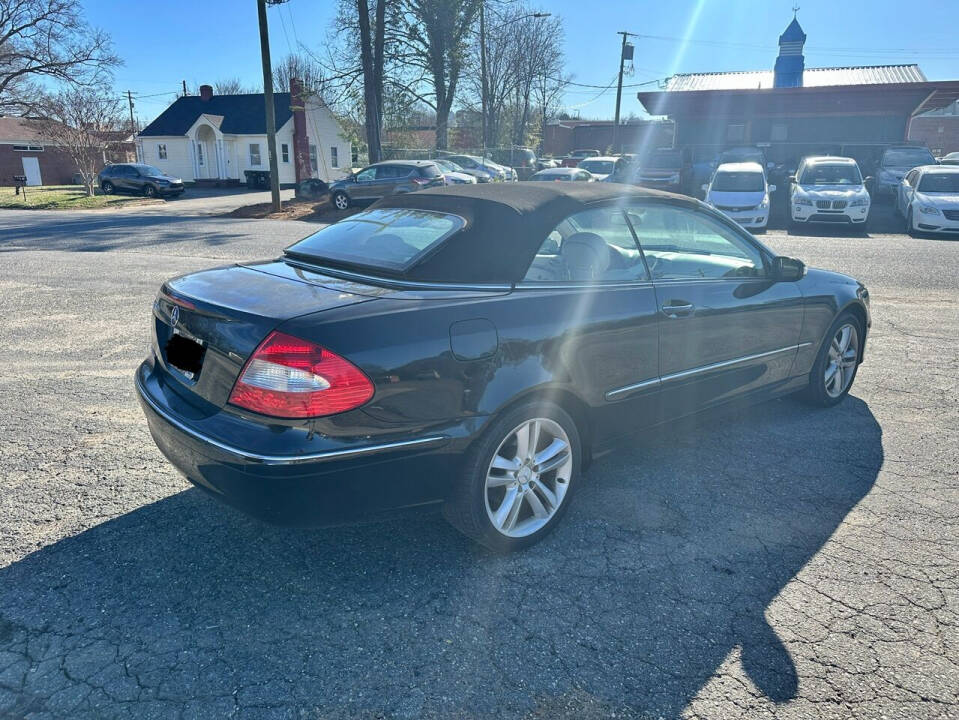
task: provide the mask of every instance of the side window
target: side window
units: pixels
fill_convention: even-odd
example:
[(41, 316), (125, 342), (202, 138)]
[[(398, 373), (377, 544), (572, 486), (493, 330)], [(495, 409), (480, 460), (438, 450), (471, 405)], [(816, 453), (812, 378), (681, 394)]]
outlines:
[(643, 281), (649, 279), (643, 259), (622, 210), (616, 207), (604, 207), (579, 212), (561, 221), (541, 245), (524, 278), (528, 283), (605, 283)]
[(249, 143), (249, 160), (250, 166), (261, 166), (261, 156), (259, 143)]
[(165, 160), (167, 159), (167, 146), (165, 143), (157, 144), (157, 151), (158, 159)]
[(331, 160), (330, 163), (332, 168), (339, 168), (338, 153), (338, 146), (330, 146), (330, 156)]
[(377, 168), (373, 167), (369, 167), (357, 173), (356, 178), (355, 178), (357, 182), (365, 182), (374, 180), (375, 178)]
[(286, 142), (281, 145), (281, 156), (282, 162), (287, 163), (289, 162), (289, 146)]
[(906, 179), (907, 184), (913, 187), (916, 186), (919, 173), (920, 172), (916, 170), (912, 170), (907, 174)]
[(653, 280), (742, 278), (765, 276), (765, 268), (760, 251), (733, 230), (705, 214), (673, 206), (651, 204), (627, 208), (627, 213), (639, 239)]
[(315, 144), (309, 144), (308, 150), (311, 169), (314, 173), (318, 171), (318, 165), (317, 148)]

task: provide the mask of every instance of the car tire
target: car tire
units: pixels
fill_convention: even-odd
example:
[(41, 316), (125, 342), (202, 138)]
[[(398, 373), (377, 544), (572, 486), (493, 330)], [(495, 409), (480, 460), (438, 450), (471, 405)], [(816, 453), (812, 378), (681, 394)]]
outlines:
[(150, 184), (146, 184), (143, 189), (143, 195), (148, 198), (154, 198), (158, 195), (156, 187)]
[[(802, 400), (815, 407), (831, 407), (842, 401), (848, 394), (856, 378), (861, 357), (865, 330), (859, 318), (851, 312), (844, 312), (834, 321), (824, 339), (809, 377), (809, 384), (801, 393)], [(830, 372), (836, 357), (842, 357), (842, 362), (837, 369), (838, 377)], [(842, 335), (845, 330), (850, 330), (847, 345), (843, 345)]]
[(101, 188), (104, 194), (112, 194), (115, 192), (115, 188), (113, 184), (108, 181), (104, 181), (101, 186)]
[[(444, 507), (444, 515), (453, 526), (470, 538), (496, 552), (512, 552), (534, 545), (555, 528), (568, 507), (578, 483), (582, 462), (582, 444), (576, 424), (567, 412), (553, 402), (533, 401), (523, 403), (507, 410), (493, 422), (468, 451)], [(544, 472), (538, 472), (534, 457), (538, 454), (542, 463), (554, 466)], [(531, 436), (537, 437), (535, 451), (528, 449)]]
[(910, 207), (906, 214), (905, 219), (905, 232), (911, 237), (915, 238), (919, 236), (918, 232), (914, 226), (914, 221), (912, 208)]
[(347, 210), (350, 206), (350, 201), (349, 196), (344, 192), (340, 191), (334, 193), (332, 197), (332, 203), (335, 209), (340, 210)]

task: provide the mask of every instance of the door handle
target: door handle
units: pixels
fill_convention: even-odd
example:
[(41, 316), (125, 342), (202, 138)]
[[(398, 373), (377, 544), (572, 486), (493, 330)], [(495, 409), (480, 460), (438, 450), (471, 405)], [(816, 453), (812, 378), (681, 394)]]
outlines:
[(671, 301), (662, 306), (663, 313), (670, 317), (685, 317), (691, 314), (694, 309), (694, 305), (690, 303), (686, 303), (682, 301)]

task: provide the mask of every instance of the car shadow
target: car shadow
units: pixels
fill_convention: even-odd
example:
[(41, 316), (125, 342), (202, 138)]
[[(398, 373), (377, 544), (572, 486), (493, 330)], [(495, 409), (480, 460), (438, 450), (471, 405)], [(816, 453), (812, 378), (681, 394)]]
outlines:
[[(796, 698), (800, 680), (792, 657), (766, 613), (771, 602), (823, 546), (873, 484), (883, 462), (882, 431), (866, 403), (851, 397), (833, 410), (814, 410), (787, 399), (735, 411), (715, 412), (647, 434), (593, 464), (560, 528), (541, 544), (519, 555), (493, 556), (462, 538), (433, 514), (320, 530), (277, 529), (247, 518), (195, 490), (184, 491), (48, 546), (0, 570), (0, 710), (18, 718), (33, 712), (76, 718), (187, 716), (284, 717), (606, 717), (610, 715), (676, 718), (724, 662), (739, 662), (755, 687), (776, 704)], [(130, 483), (151, 483), (145, 475), (130, 477)]]

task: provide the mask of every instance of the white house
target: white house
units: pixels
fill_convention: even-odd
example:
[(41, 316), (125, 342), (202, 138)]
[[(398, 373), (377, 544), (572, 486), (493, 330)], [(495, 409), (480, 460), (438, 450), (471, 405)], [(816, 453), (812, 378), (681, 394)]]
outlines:
[[(269, 171), (269, 159), (267, 145), (264, 94), (214, 95), (211, 85), (202, 85), (198, 96), (180, 97), (137, 136), (137, 149), (140, 160), (188, 182), (246, 181), (245, 170)], [(290, 185), (311, 177), (329, 182), (345, 175), (350, 170), (352, 146), (327, 107), (317, 100), (307, 99), (294, 103), (291, 98), (300, 97), (297, 81), (290, 83), (295, 93), (274, 93), (277, 156), (280, 184)]]

